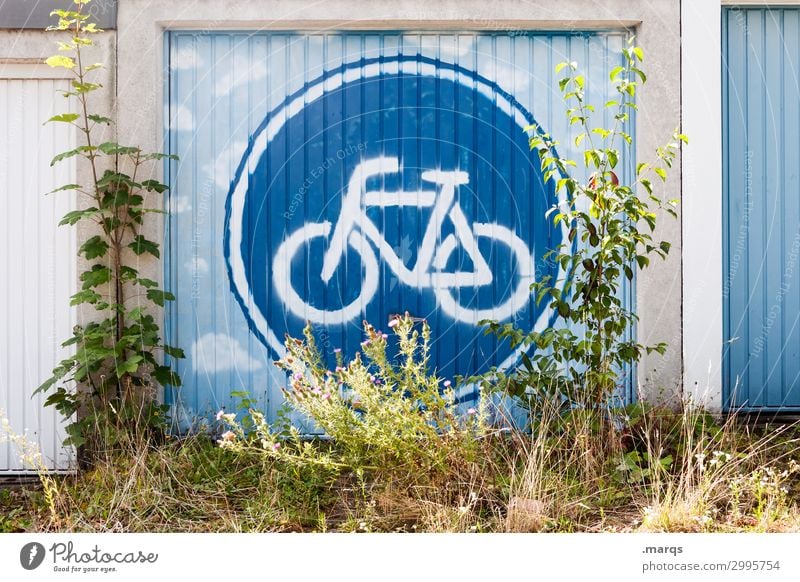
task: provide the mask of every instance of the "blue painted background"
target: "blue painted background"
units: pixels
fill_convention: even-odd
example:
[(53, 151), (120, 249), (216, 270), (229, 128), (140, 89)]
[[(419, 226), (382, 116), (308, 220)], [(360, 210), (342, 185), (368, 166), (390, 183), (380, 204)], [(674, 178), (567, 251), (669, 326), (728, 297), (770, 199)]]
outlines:
[(723, 352), (724, 405), (728, 409), (765, 409), (800, 410), (800, 207), (800, 83), (800, 10), (796, 8), (775, 9), (724, 9), (722, 22), (723, 56), (722, 84), (723, 90), (723, 330), (725, 342)]
[[(561, 242), (563, 235), (544, 218), (554, 199), (552, 184), (543, 183), (537, 158), (529, 152), (524, 126), (535, 121), (559, 140), (561, 153), (571, 157), (576, 129), (568, 127), (553, 68), (563, 59), (577, 60), (586, 75), (589, 101), (601, 107), (609, 98), (608, 71), (619, 63), (623, 34), (458, 34), (334, 33), (330, 34), (173, 32), (167, 35), (169, 148), (181, 161), (169, 164), (170, 204), (168, 284), (178, 298), (167, 315), (170, 341), (187, 348), (187, 359), (177, 364), (186, 385), (171, 396), (182, 428), (224, 406), (232, 408), (230, 391), (247, 390), (272, 418), (282, 401), (283, 375), (271, 363), (280, 353), (283, 334), (299, 335), (306, 319), (314, 320), (321, 346), (330, 354), (337, 347), (350, 356), (359, 348), (363, 318), (382, 328), (392, 314), (405, 311), (429, 321), (435, 339), (432, 361), (443, 377), (480, 372), (516, 358), (476, 325), (479, 318), (498, 316), (527, 327), (547, 325), (552, 317), (527, 300), (511, 300), (532, 278), (559, 274), (541, 255)], [(323, 266), (338, 224), (349, 224), (332, 272), (323, 279)], [(351, 198), (357, 204), (343, 211), (354, 173), (381, 160), (381, 166)], [(460, 173), (451, 206), (429, 206), (444, 196), (446, 185), (430, 182), (432, 170), (444, 181)], [(443, 255), (438, 263), (423, 249), (429, 223), (436, 224), (427, 252)], [(458, 286), (436, 277), (435, 273), (460, 273)], [(488, 281), (477, 264), (483, 260), (490, 273)], [(405, 205), (379, 205), (396, 198)], [(351, 305), (347, 318), (335, 313)]]

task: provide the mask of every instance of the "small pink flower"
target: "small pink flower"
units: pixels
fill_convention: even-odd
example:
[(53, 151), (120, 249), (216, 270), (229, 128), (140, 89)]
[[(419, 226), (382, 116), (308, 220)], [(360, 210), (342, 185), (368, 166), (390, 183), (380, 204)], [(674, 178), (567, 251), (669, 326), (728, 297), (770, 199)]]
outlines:
[(293, 377), (296, 380), (301, 380), (303, 377), (304, 376), (300, 373), (298, 372), (294, 374)]
[(368, 339), (361, 342), (361, 346), (364, 347), (368, 346), (370, 344), (370, 340)]
[(221, 421), (223, 419), (224, 413), (225, 415), (224, 409), (220, 409), (216, 414), (216, 419), (217, 421)]
[(272, 448), (274, 451), (278, 451), (281, 447), (281, 444), (279, 443), (274, 443), (272, 447)]
[(392, 328), (396, 327), (399, 323), (399, 320), (395, 318), (395, 319), (390, 320), (388, 324), (389, 327)]
[(445, 380), (443, 384), (445, 388), (446, 387), (450, 387), (451, 385), (451, 381), (449, 380)]
[(388, 334), (383, 333), (381, 336), (384, 340), (388, 339)]
[(342, 366), (337, 366), (335, 370), (337, 371), (335, 372), (341, 372), (345, 371), (345, 368), (341, 367)]
[(341, 348), (334, 348), (333, 352), (336, 353), (341, 353)]
[(469, 415), (473, 415), (477, 414), (477, 410), (476, 409), (471, 407), (467, 410), (467, 414)]
[(322, 397), (325, 400), (330, 400), (332, 395), (328, 392), (327, 392), (323, 394)]
[(221, 434), (221, 441), (224, 442), (231, 442), (235, 441), (236, 437), (235, 433), (231, 431), (227, 431)]

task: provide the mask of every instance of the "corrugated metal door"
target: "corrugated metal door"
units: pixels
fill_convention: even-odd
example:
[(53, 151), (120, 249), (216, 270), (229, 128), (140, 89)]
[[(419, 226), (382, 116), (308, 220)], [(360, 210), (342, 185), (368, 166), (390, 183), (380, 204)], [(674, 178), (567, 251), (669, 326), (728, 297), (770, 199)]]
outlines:
[[(70, 469), (71, 451), (63, 447), (62, 418), (53, 408), (43, 408), (44, 396), (30, 396), (65, 354), (59, 343), (71, 335), (75, 311), (69, 307), (69, 297), (74, 292), (75, 260), (74, 231), (57, 225), (60, 219), (72, 206), (70, 194), (44, 195), (56, 187), (75, 181), (73, 164), (66, 161), (50, 169), (50, 161), (56, 153), (75, 147), (74, 131), (66, 124), (42, 124), (46, 120), (60, 111), (65, 101), (56, 91), (69, 89), (68, 80), (54, 78), (50, 67), (23, 65), (0, 65), (0, 219), (0, 387), (0, 409), (8, 419), (13, 432), (37, 444), (47, 467), (54, 470)], [(8, 442), (0, 444), (0, 471), (21, 472), (31, 469), (22, 465), (15, 446)]]
[(547, 325), (553, 317), (530, 300), (529, 283), (546, 275), (564, 276), (542, 256), (565, 239), (544, 215), (554, 201), (553, 184), (543, 182), (538, 160), (529, 151), (524, 126), (536, 122), (562, 142), (563, 153), (571, 155), (575, 129), (568, 126), (553, 67), (564, 59), (576, 60), (586, 72), (589, 100), (599, 108), (611, 97), (607, 73), (620, 62), (624, 34), (535, 33), (213, 33), (174, 32), (168, 35), (169, 150), (181, 158), (170, 166), (169, 287), (178, 295), (169, 317), (171, 341), (186, 348), (187, 359), (177, 364), (185, 382), (176, 399), (177, 416), (184, 427), (231, 402), (230, 391), (245, 390), (274, 418), (286, 378), (271, 363), (281, 352), (284, 334), (300, 335), (305, 321), (314, 323), (320, 345), (328, 355), (339, 348), (349, 357), (360, 348), (362, 319), (384, 327), (391, 314), (406, 311), (430, 321), (434, 339), (432, 363), (443, 377), (475, 373), (513, 362), (519, 354), (481, 333), (479, 320), (498, 319), (530, 327)]
[(733, 8), (723, 11), (723, 102), (724, 281), (723, 296), (724, 322), (724, 393), (726, 408), (800, 410), (800, 200), (800, 106), (798, 78), (800, 71), (800, 8), (768, 9)]

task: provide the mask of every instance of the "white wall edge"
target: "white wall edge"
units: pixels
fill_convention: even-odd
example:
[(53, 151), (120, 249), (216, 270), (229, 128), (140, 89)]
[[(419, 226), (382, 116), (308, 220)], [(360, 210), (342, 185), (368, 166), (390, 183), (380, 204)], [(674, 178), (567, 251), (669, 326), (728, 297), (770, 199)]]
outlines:
[(721, 10), (720, 0), (683, 0), (681, 7), (682, 62), (681, 69), (682, 130), (690, 139), (682, 154), (683, 302), (684, 397), (711, 410), (722, 410), (722, 271), (722, 175)]
[(68, 79), (72, 78), (72, 73), (65, 69), (51, 67), (38, 60), (32, 60), (28, 62), (5, 62), (0, 59), (0, 78), (7, 79)]

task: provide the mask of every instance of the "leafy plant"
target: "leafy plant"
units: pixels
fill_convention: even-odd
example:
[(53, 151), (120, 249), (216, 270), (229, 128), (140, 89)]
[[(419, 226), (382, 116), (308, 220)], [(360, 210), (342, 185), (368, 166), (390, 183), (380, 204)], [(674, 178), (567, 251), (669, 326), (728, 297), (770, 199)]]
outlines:
[(594, 127), (591, 120), (596, 107), (586, 102), (585, 81), (575, 62), (562, 62), (555, 69), (567, 73), (558, 83), (565, 101), (570, 125), (576, 125), (581, 129), (575, 140), (576, 147), (584, 146), (583, 164), (590, 176), (584, 184), (572, 175), (577, 162), (559, 156), (556, 150), (557, 142), (537, 126), (531, 126), (530, 148), (539, 156), (545, 180), (554, 180), (560, 200), (548, 213), (556, 227), (566, 229), (568, 241), (546, 254), (546, 259), (560, 266), (567, 275), (563, 281), (545, 277), (531, 285), (537, 302), (547, 301), (559, 317), (559, 323), (542, 331), (521, 330), (512, 323), (487, 322), (487, 332), (509, 340), (512, 346), (535, 346), (535, 356), (522, 356), (522, 365), (509, 373), (493, 372), (489, 379), (507, 393), (527, 403), (544, 395), (559, 395), (566, 403), (573, 402), (596, 409), (604, 407), (620, 381), (620, 375), (627, 365), (637, 362), (645, 352), (665, 353), (666, 343), (644, 346), (628, 336), (638, 317), (625, 303), (621, 291), (624, 279), (633, 280), (634, 270), (647, 268), (653, 255), (665, 259), (670, 251), (670, 242), (654, 238), (658, 211), (664, 211), (675, 217), (677, 200), (664, 201), (655, 191), (654, 179), (664, 182), (685, 136), (676, 133), (670, 142), (656, 151), (657, 163), (637, 163), (635, 180), (630, 184), (620, 184), (616, 171), (623, 154), (632, 147), (632, 138), (625, 129), (631, 113), (637, 109), (635, 101), (636, 90), (647, 81), (641, 66), (643, 50), (631, 42), (623, 51), (625, 65), (616, 67), (609, 74), (618, 96), (604, 105), (614, 115), (612, 128)]
[[(219, 412), (218, 417), (229, 428), (220, 438), (220, 445), (235, 450), (255, 451), (284, 466), (283, 473), (305, 479), (326, 480), (350, 491), (360, 509), (357, 529), (367, 529), (374, 511), (375, 491), (400, 490), (411, 500), (431, 495), (469, 495), (458, 489), (462, 480), (469, 482), (470, 475), (483, 463), (492, 463), (491, 453), (482, 448), (489, 434), (486, 418), (486, 403), (482, 400), (464, 415), (459, 413), (451, 383), (428, 372), (430, 329), (424, 320), (421, 325), (407, 315), (390, 321), (395, 336), (385, 334), (366, 323), (362, 350), (348, 363), (338, 354), (336, 369), (329, 370), (316, 344), (312, 328), (306, 327), (303, 340), (286, 338), (286, 355), (276, 364), (290, 374), (290, 387), (284, 391), (289, 406), (311, 420), (327, 437), (323, 440), (311, 440), (303, 437), (297, 427), (285, 422), (270, 426), (260, 412), (250, 409), (251, 431), (245, 429), (234, 413)], [(396, 358), (387, 354), (387, 345), (395, 339), (400, 350)]]
[(77, 253), (93, 264), (80, 274), (81, 288), (71, 299), (71, 306), (92, 306), (97, 314), (90, 322), (75, 326), (72, 336), (62, 346), (75, 346), (75, 353), (61, 362), (36, 392), (54, 389), (45, 402), (69, 418), (79, 417), (68, 425), (66, 443), (78, 447), (113, 442), (117, 431), (162, 426), (166, 408), (156, 404), (153, 395), (155, 384), (180, 386), (180, 377), (159, 359), (160, 351), (173, 358), (183, 358), (183, 352), (162, 342), (159, 326), (150, 308), (174, 299), (172, 294), (160, 288), (157, 282), (141, 275), (137, 267), (138, 258), (147, 255), (160, 259), (159, 245), (145, 236), (141, 230), (148, 214), (164, 212), (147, 204), (149, 194), (162, 194), (168, 187), (154, 179), (141, 179), (149, 163), (173, 156), (143, 152), (140, 148), (109, 141), (97, 143), (96, 135), (112, 124), (111, 118), (92, 112), (90, 95), (102, 87), (94, 79), (102, 63), (86, 64), (84, 50), (95, 45), (91, 35), (101, 32), (83, 10), (90, 0), (74, 0), (75, 10), (53, 10), (59, 22), (46, 30), (68, 33), (70, 41), (58, 41), (59, 53), (48, 58), (46, 64), (72, 72), (71, 87), (62, 94), (77, 105), (77, 110), (52, 116), (47, 123), (64, 123), (74, 126), (82, 137), (82, 145), (53, 157), (51, 165), (73, 158), (84, 159), (91, 171), (91, 181), (88, 185), (66, 184), (52, 192), (78, 192), (86, 203), (65, 215), (59, 225), (88, 224), (96, 234), (83, 241)]
[[(443, 467), (449, 452), (446, 442), (453, 440), (463, 444), (474, 439), (485, 427), (478, 409), (471, 409), (465, 420), (458, 412), (451, 383), (428, 373), (430, 331), (426, 322), (418, 331), (412, 318), (407, 316), (391, 321), (399, 346), (398, 362), (394, 363), (387, 354), (388, 336), (365, 322), (366, 339), (362, 344), (363, 355), (359, 352), (351, 362), (345, 363), (339, 354), (336, 370), (328, 370), (316, 345), (312, 328), (308, 325), (304, 332), (305, 340), (287, 338), (286, 355), (275, 364), (291, 374), (290, 388), (283, 391), (290, 406), (314, 422), (331, 440), (332, 446), (319, 455), (309, 449), (310, 443), (302, 439), (297, 427), (285, 425), (278, 432), (268, 425), (261, 414), (251, 410), (260, 446), (272, 454), (285, 458), (289, 454), (299, 462), (323, 463), (361, 473), (401, 467), (412, 475), (424, 475)], [(219, 414), (220, 419), (231, 422), (234, 415)], [(237, 426), (239, 441), (245, 436)]]

